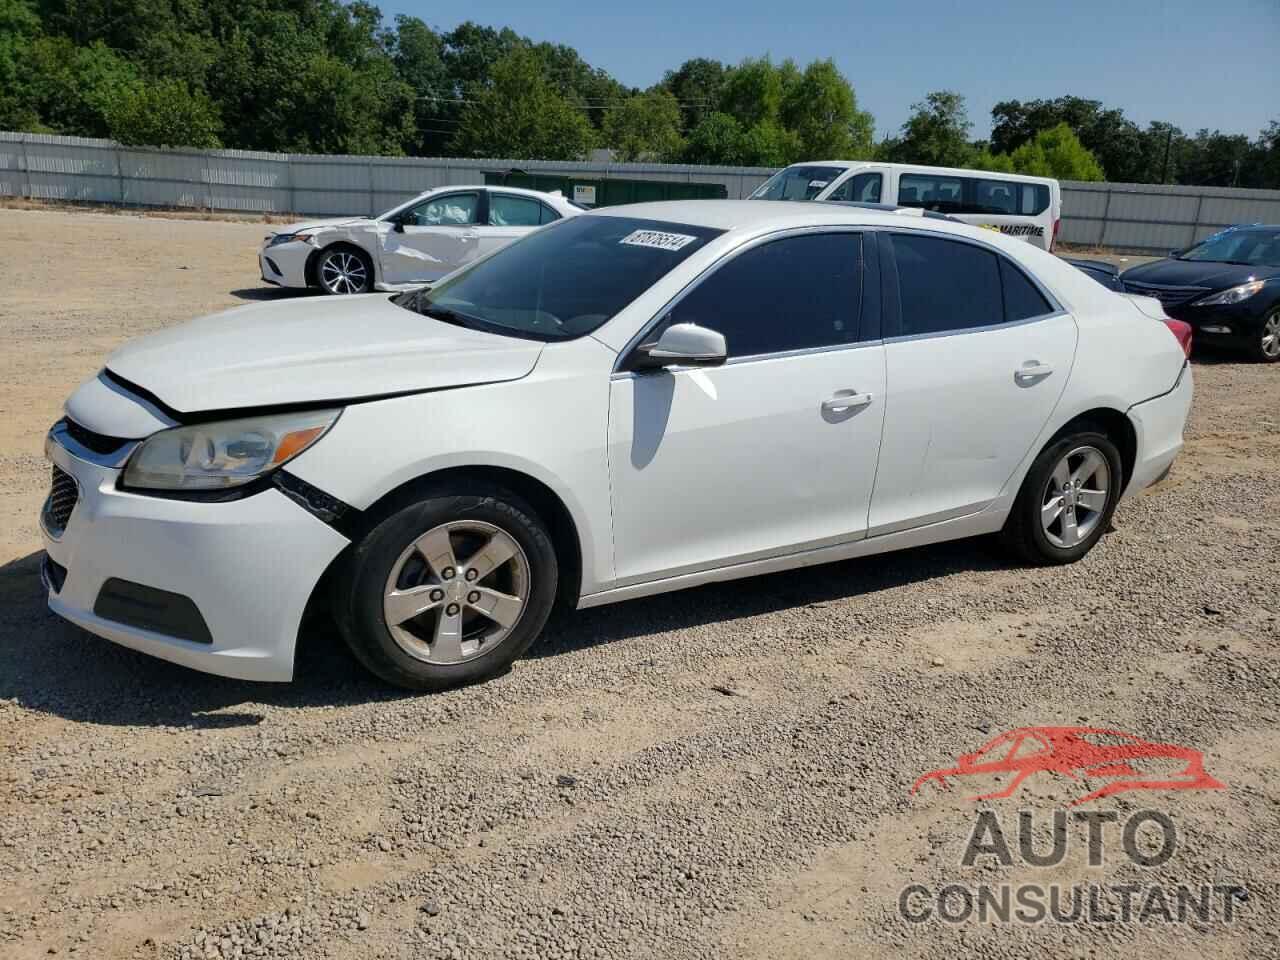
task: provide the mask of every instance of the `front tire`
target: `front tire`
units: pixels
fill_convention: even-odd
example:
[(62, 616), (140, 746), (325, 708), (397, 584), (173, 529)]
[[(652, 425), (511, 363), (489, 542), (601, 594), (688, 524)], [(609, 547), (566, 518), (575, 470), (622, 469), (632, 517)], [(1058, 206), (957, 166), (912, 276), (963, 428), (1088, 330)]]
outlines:
[(1255, 338), (1251, 351), (1255, 360), (1266, 363), (1274, 363), (1280, 360), (1280, 306), (1276, 306), (1264, 316), (1259, 332)]
[(356, 657), (373, 673), (389, 683), (416, 691), (437, 690), (483, 680), (506, 670), (541, 634), (558, 592), (557, 556), (545, 524), (522, 499), (498, 487), (462, 494), (439, 492), (396, 512), (376, 526), (356, 545), (339, 582), (336, 615), (343, 634)]
[(315, 279), (324, 293), (332, 295), (342, 295), (368, 293), (373, 290), (374, 274), (372, 262), (365, 252), (347, 246), (336, 246), (322, 251), (315, 265)]
[(1075, 562), (1089, 552), (1108, 527), (1123, 488), (1123, 466), (1117, 447), (1106, 434), (1086, 426), (1057, 439), (1042, 451), (1030, 468), (1001, 534), (1004, 544), (1022, 561), (1036, 565), (1055, 565)]

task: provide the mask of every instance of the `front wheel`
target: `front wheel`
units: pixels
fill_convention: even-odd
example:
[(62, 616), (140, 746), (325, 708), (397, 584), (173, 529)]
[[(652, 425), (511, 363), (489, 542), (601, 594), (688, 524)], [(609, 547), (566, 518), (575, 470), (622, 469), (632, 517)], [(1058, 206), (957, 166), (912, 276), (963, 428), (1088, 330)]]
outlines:
[(1258, 361), (1272, 363), (1280, 361), (1280, 306), (1276, 306), (1264, 317), (1260, 331), (1254, 343), (1252, 352)]
[(340, 628), (354, 654), (370, 671), (389, 683), (415, 690), (442, 689), (491, 677), (507, 668), (540, 634), (555, 600), (558, 578), (557, 557), (544, 523), (517, 495), (496, 488), (464, 494), (431, 496), (396, 512), (368, 533), (355, 548), (340, 582), (337, 609)]
[(371, 261), (364, 253), (348, 247), (336, 247), (323, 251), (315, 267), (316, 279), (325, 293), (333, 295), (359, 294), (371, 292), (373, 288), (373, 269)]
[(1123, 486), (1123, 468), (1118, 450), (1107, 435), (1085, 427), (1053, 442), (1037, 457), (1027, 475), (1002, 532), (1002, 539), (1015, 554), (1028, 563), (1046, 565), (1071, 563), (1083, 557), (1098, 541), (1109, 524)]

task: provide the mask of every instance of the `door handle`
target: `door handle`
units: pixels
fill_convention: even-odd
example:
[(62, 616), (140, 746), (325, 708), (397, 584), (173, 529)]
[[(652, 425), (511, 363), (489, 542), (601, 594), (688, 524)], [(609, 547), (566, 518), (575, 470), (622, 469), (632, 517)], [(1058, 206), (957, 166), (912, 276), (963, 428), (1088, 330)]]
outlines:
[(825, 413), (838, 413), (867, 406), (873, 402), (873, 396), (869, 393), (855, 393), (851, 391), (841, 391), (821, 404), (821, 410)]
[(1020, 384), (1027, 384), (1038, 382), (1053, 373), (1053, 365), (1034, 360), (1025, 362), (1022, 366), (1014, 371), (1014, 380)]

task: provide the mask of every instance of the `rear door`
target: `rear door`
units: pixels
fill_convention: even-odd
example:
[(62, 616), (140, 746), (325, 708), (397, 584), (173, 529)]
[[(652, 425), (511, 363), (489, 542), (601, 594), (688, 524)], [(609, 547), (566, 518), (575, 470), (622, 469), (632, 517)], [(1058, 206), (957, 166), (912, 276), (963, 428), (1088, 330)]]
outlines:
[(886, 388), (890, 396), (869, 523), (871, 536), (979, 512), (998, 496), (1048, 420), (1061, 395), (1074, 360), (1077, 325), (1026, 272), (993, 248), (971, 241), (921, 231), (881, 233), (881, 256), (886, 268)]
[(547, 214), (548, 208), (535, 198), (490, 190), (486, 223), (479, 227), (479, 253), (483, 255), (527, 234), (549, 220)]
[(476, 257), (480, 250), (479, 222), (483, 212), (483, 192), (471, 190), (433, 196), (398, 214), (396, 218), (398, 226), (380, 235), (380, 258), (384, 283), (398, 284), (434, 281)]
[(734, 255), (684, 294), (646, 340), (668, 323), (695, 323), (724, 333), (730, 360), (719, 368), (675, 368), (649, 372), (625, 372), (615, 374), (610, 385), (609, 451), (618, 586), (648, 581), (861, 538), (865, 531), (885, 407), (883, 347), (879, 341), (879, 286), (874, 242), (855, 232), (805, 233), (769, 240)]

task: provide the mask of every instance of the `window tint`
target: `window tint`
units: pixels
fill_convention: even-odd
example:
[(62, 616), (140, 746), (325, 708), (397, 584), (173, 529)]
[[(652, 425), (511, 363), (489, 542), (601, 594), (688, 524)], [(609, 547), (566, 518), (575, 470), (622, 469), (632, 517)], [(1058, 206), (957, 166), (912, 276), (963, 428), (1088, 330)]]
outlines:
[(1001, 181), (979, 180), (975, 182), (975, 206), (982, 212), (1012, 215), (1017, 214), (1017, 185)]
[(903, 173), (899, 180), (899, 205), (924, 208), (947, 213), (962, 212), (963, 202), (964, 184), (961, 178), (931, 175), (909, 174)]
[(725, 334), (730, 358), (851, 343), (857, 340), (862, 291), (861, 238), (859, 234), (835, 233), (792, 237), (762, 244), (731, 259), (695, 288), (675, 306), (670, 316), (672, 323), (696, 323)]
[(1021, 184), (1022, 201), (1019, 213), (1026, 215), (1037, 215), (1048, 209), (1050, 205), (1050, 189), (1048, 185), (1042, 184)]
[(843, 182), (827, 199), (861, 202), (879, 202), (881, 194), (882, 175), (878, 173), (866, 173), (853, 176)]
[(535, 199), (491, 192), (490, 197), (489, 224), (495, 226), (537, 226), (541, 220), (541, 204)]
[(1049, 187), (1045, 184), (1026, 184), (993, 178), (959, 177), (903, 173), (900, 178), (898, 204), (902, 206), (921, 207), (932, 211), (950, 214), (1038, 215), (1049, 207)]
[(1004, 315), (1006, 321), (1015, 321), (1043, 315), (1052, 312), (1051, 305), (1020, 269), (1001, 257), (1000, 268), (1004, 294)]
[(400, 217), (407, 226), (467, 225), (475, 223), (479, 197), (477, 193), (460, 193), (430, 199), (412, 208)]
[(996, 254), (975, 245), (928, 236), (896, 234), (891, 237), (899, 280), (899, 299), (901, 311), (901, 335), (913, 335), (952, 331), (998, 324), (1004, 320), (1000, 275)]
[(561, 219), (561, 215), (556, 211), (550, 207), (544, 204), (540, 204), (540, 224), (546, 224)]

